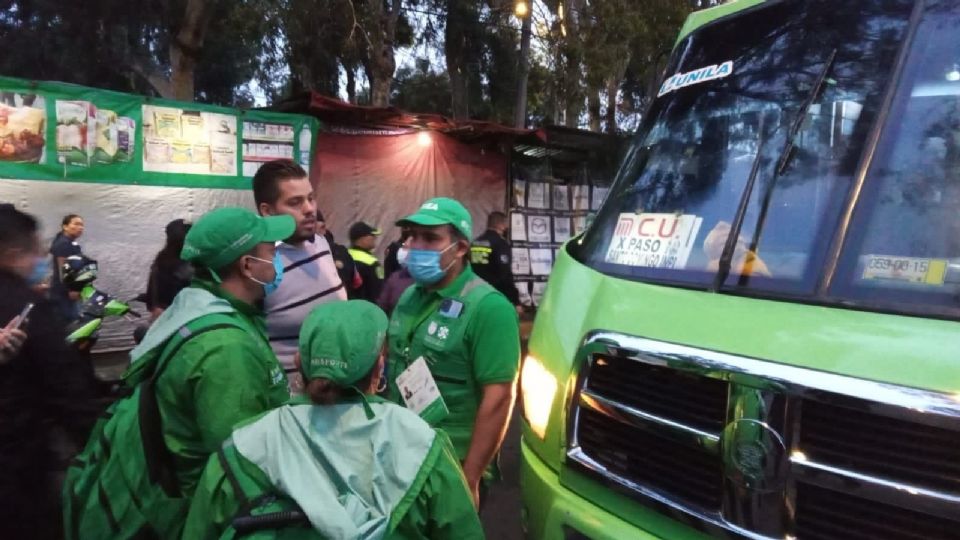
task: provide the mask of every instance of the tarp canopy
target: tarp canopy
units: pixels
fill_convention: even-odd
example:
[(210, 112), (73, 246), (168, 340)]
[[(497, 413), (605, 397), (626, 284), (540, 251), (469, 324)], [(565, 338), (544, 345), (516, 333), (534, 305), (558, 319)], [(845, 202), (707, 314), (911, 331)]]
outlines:
[(385, 238), (378, 246), (378, 252), (382, 254), (388, 243), (400, 235), (392, 226), (396, 220), (412, 212), (425, 200), (439, 195), (459, 199), (470, 211), (474, 221), (474, 234), (480, 234), (485, 228), (487, 215), (494, 210), (504, 211), (506, 194), (507, 158), (501, 153), (461, 142), (439, 132), (386, 135), (353, 135), (324, 132), (319, 135), (316, 158), (311, 174), (317, 192), (319, 204), (330, 229), (340, 243), (348, 244), (347, 231), (352, 223), (362, 220), (379, 227), (385, 232)]
[(473, 215), (475, 235), (483, 232), (490, 211), (505, 210), (509, 155), (514, 140), (520, 138), (537, 141), (537, 131), (518, 129), (482, 121), (455, 121), (438, 114), (411, 113), (392, 107), (358, 106), (315, 93), (305, 93), (274, 105), (270, 110), (313, 115), (326, 127), (318, 136), (316, 157), (311, 173), (318, 195), (319, 206), (339, 243), (348, 244), (347, 230), (353, 222), (364, 220), (383, 229), (386, 237), (377, 247), (381, 256), (388, 243), (400, 235), (392, 226), (397, 219), (412, 212), (426, 199), (439, 196), (459, 199)]

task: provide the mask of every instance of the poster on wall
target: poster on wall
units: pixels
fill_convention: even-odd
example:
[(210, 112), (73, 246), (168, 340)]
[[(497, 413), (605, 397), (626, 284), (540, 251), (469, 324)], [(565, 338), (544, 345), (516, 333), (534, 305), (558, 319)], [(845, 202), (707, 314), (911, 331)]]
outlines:
[(541, 303), (546, 290), (547, 282), (532, 282), (532, 300), (535, 306), (540, 306)]
[(294, 146), (295, 138), (295, 131), (293, 125), (280, 123), (244, 121), (242, 125), (242, 175), (252, 177), (263, 163), (279, 159), (297, 159)]
[(529, 275), (531, 272), (529, 250), (526, 248), (517, 248), (511, 248), (512, 259), (511, 262), (511, 270), (514, 275)]
[(522, 306), (527, 307), (532, 307), (532, 297), (530, 293), (529, 282), (515, 282), (515, 286), (516, 286), (519, 293), (519, 299)]
[(530, 258), (531, 274), (536, 275), (545, 276), (550, 274), (552, 267), (553, 261), (552, 257), (553, 253), (553, 249), (548, 248), (544, 249), (530, 249)]
[(142, 105), (142, 113), (144, 146), (143, 169), (150, 172), (231, 176), (237, 175), (237, 118), (232, 115), (176, 108)]
[(548, 209), (550, 193), (547, 184), (538, 182), (530, 182), (528, 185), (528, 207), (538, 209)]
[(527, 224), (524, 214), (515, 212), (511, 214), (511, 225), (510, 230), (511, 240), (516, 241), (527, 241)]
[(588, 185), (571, 185), (572, 210), (579, 211), (586, 211), (590, 209), (589, 198), (590, 190)]
[(609, 188), (605, 187), (593, 187), (593, 195), (592, 199), (591, 210), (599, 210), (609, 191)]
[(551, 221), (549, 216), (532, 215), (528, 217), (528, 224), (527, 239), (531, 242), (551, 242)]
[(564, 242), (570, 239), (571, 235), (571, 222), (569, 217), (553, 217), (553, 236), (555, 242)]
[(45, 155), (46, 102), (43, 96), (31, 93), (3, 92), (0, 95), (0, 161), (22, 163), (40, 163)]
[(572, 235), (577, 236), (583, 233), (586, 227), (586, 216), (574, 216), (572, 219)]
[(522, 180), (514, 180), (512, 190), (512, 204), (516, 207), (524, 207), (526, 203), (526, 181)]
[(558, 210), (568, 210), (570, 209), (567, 186), (563, 185), (552, 185), (552, 191), (553, 209)]

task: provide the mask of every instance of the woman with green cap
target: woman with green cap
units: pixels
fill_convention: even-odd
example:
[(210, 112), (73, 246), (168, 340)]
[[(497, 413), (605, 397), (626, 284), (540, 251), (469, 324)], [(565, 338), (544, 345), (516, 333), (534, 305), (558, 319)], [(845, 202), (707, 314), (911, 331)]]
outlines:
[(483, 538), (483, 531), (449, 439), (411, 411), (375, 396), (383, 371), (387, 317), (377, 306), (363, 300), (324, 304), (312, 311), (301, 328), (297, 361), (306, 383), (306, 396), (253, 419), (240, 426), (209, 461), (198, 486), (185, 527), (184, 539), (228, 538), (254, 533), (257, 538), (377, 539), (382, 538)]

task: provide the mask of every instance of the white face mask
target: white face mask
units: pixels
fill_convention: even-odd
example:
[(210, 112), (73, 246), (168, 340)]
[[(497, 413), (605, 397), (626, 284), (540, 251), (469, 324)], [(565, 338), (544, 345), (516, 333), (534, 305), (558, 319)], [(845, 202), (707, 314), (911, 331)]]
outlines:
[(409, 253), (408, 249), (405, 247), (400, 247), (397, 252), (397, 257), (398, 263), (402, 266), (406, 266), (406, 264)]

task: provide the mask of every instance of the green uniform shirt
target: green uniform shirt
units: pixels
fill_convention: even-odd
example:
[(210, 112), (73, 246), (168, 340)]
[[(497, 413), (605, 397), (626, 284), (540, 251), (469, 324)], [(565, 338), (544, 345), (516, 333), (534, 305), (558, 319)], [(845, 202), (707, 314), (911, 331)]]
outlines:
[(418, 358), (423, 356), (450, 412), (437, 426), (448, 433), (460, 460), (466, 459), (469, 448), (484, 385), (509, 382), (516, 378), (520, 357), (519, 325), (515, 309), (505, 297), (479, 278), (468, 265), (460, 276), (443, 289), (432, 291), (418, 284), (406, 289), (393, 312), (388, 337), (389, 342), (388, 385), (390, 399), (402, 405), (403, 401), (396, 386), (396, 377)]
[(173, 456), (180, 486), (186, 496), (191, 495), (209, 456), (217, 450), (238, 422), (283, 404), (289, 399), (289, 392), (283, 371), (269, 346), (263, 314), (260, 310), (235, 298), (212, 283), (196, 281), (191, 286), (203, 288), (215, 295), (228, 301), (236, 311), (234, 315), (246, 330), (226, 328), (204, 333), (188, 341), (169, 362), (156, 384), (156, 395), (161, 416), (165, 443)]

